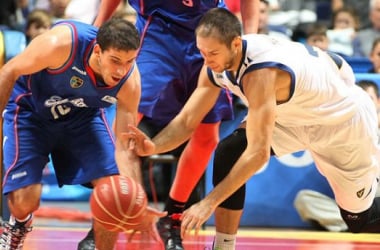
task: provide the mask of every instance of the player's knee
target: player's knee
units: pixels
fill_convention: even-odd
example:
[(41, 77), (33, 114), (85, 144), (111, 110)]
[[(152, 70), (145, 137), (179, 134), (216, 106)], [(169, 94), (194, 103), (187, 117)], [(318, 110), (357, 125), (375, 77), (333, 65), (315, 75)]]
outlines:
[(214, 159), (213, 172), (213, 182), (214, 186), (218, 184), (229, 172), (245, 149), (247, 145), (245, 130), (241, 128), (236, 130), (232, 134), (228, 136), (219, 143), (215, 151)]
[(349, 231), (353, 233), (358, 233), (362, 232), (362, 230), (367, 221), (368, 215), (368, 211), (367, 211), (360, 213), (352, 213), (342, 209), (339, 210), (341, 210), (341, 214), (343, 219), (347, 225)]
[(350, 232), (355, 233), (380, 233), (380, 197), (376, 197), (374, 201), (369, 209), (360, 213), (352, 213), (341, 208), (340, 209), (341, 214), (343, 219), (347, 225)]
[(12, 214), (18, 218), (25, 218), (29, 214), (38, 209), (40, 204), (41, 184), (35, 184), (16, 190), (8, 194), (8, 202), (9, 208)]
[[(245, 149), (247, 145), (245, 130), (241, 128), (236, 130), (230, 135), (220, 142), (215, 152), (214, 160), (213, 177), (213, 182), (214, 186), (218, 184), (230, 171), (233, 166)], [(219, 206), (227, 209), (238, 210), (243, 209), (245, 198), (245, 185), (240, 188)]]
[(246, 186), (244, 185), (241, 187), (228, 198), (222, 203), (219, 205), (220, 207), (232, 210), (239, 210), (243, 209), (245, 200)]

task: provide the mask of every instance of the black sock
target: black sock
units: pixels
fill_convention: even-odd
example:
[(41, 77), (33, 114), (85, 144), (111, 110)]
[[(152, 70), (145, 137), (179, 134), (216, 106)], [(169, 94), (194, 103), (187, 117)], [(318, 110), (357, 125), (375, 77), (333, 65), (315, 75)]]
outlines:
[(165, 205), (164, 211), (167, 211), (169, 215), (177, 213), (182, 213), (184, 211), (185, 203), (183, 202), (179, 202), (169, 197), (168, 198)]

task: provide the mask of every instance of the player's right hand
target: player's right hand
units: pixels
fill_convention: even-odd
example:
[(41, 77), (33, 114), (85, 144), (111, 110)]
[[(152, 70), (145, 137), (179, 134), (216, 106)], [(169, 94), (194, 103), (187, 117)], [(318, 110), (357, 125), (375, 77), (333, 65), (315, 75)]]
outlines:
[(155, 145), (152, 141), (146, 134), (136, 127), (129, 124), (128, 129), (129, 131), (121, 134), (121, 140), (124, 142), (128, 142), (128, 148), (132, 150), (135, 150), (136, 154), (140, 156), (147, 156), (151, 155), (155, 153)]
[(160, 242), (161, 240), (160, 236), (157, 230), (156, 224), (159, 218), (163, 217), (167, 215), (166, 211), (163, 212), (151, 207), (147, 206), (145, 213), (143, 217), (144, 218), (139, 225), (135, 226), (131, 235), (128, 240), (131, 241), (133, 237), (136, 232), (141, 232), (145, 238), (152, 238), (155, 242)]

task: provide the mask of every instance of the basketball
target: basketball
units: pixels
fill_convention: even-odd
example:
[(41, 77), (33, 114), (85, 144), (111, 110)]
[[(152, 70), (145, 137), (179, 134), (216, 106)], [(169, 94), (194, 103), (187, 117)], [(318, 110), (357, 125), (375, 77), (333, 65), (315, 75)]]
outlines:
[(104, 226), (107, 230), (117, 232), (123, 232), (132, 229), (137, 225), (139, 225), (144, 215), (144, 212), (147, 206), (147, 197), (142, 185), (130, 178), (125, 176), (115, 175), (116, 176), (111, 176), (101, 179), (95, 187), (90, 197), (90, 208), (94, 219)]

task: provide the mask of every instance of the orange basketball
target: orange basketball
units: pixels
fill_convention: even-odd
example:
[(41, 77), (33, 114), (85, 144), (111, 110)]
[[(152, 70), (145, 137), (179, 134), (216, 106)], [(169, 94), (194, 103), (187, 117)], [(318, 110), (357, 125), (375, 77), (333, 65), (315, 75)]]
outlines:
[(117, 175), (104, 178), (98, 182), (90, 197), (90, 208), (94, 219), (104, 226), (107, 230), (117, 232), (122, 232), (133, 228), (140, 223), (144, 215), (144, 212), (147, 206), (147, 196), (142, 186), (131, 178), (118, 175)]

